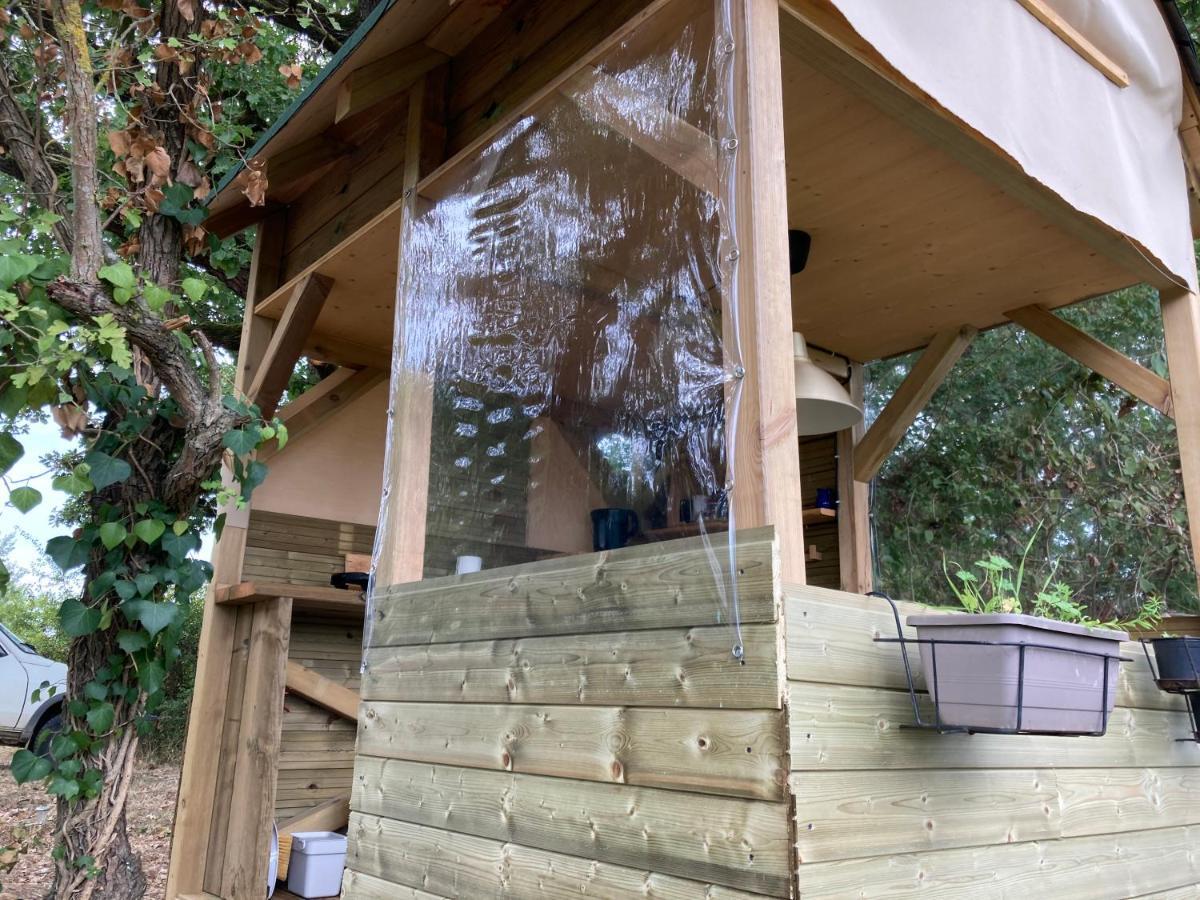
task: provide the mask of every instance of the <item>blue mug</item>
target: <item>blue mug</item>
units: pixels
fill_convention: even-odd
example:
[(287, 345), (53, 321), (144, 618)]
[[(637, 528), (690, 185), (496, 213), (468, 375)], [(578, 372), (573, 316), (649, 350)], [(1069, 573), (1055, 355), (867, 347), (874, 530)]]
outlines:
[(593, 528), (593, 549), (597, 551), (617, 549), (626, 545), (629, 539), (639, 531), (638, 516), (634, 510), (623, 508), (601, 508), (590, 511)]
[(815, 505), (817, 508), (832, 509), (836, 509), (837, 503), (836, 494), (834, 488), (817, 488)]

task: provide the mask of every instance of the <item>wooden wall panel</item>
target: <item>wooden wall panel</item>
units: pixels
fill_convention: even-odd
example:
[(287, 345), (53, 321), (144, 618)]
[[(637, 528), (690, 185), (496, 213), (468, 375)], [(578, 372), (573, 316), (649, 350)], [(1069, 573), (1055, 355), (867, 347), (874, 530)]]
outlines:
[[(724, 566), (724, 558), (697, 541), (642, 545), (611, 554), (593, 554), (549, 560), (440, 581), (380, 590), (372, 638), (374, 647), (523, 637), (534, 635), (585, 633), (710, 625), (730, 620), (725, 587), (717, 583), (713, 569)], [(742, 623), (774, 622), (778, 615), (770, 528), (739, 532), (737, 559)]]
[[(1119, 695), (1105, 737), (1070, 737), (939, 734), (910, 728), (914, 716), (897, 645), (874, 643), (875, 636), (895, 636), (893, 614), (884, 600), (816, 588), (785, 587), (791, 786), (795, 804), (798, 887), (804, 897), (841, 897), (864, 886), (883, 896), (917, 891), (977, 897), (1050, 896), (1097, 898), (1187, 894), (1197, 880), (1197, 857), (1184, 848), (1200, 834), (1200, 746), (1177, 740), (1189, 733), (1188, 718), (1178, 698), (1156, 690), (1139, 645), (1125, 644)], [(930, 719), (933, 709), (919, 682), (922, 714)], [(923, 608), (915, 604), (901, 604), (902, 618)]]
[(347, 863), (351, 870), (382, 878), (392, 883), (429, 890), (441, 895), (485, 900), (489, 898), (593, 896), (600, 897), (644, 896), (664, 900), (751, 900), (758, 895), (695, 881), (448, 831), (352, 812), (349, 833), (351, 837)]
[(678, 792), (392, 760), (365, 758), (360, 762), (351, 805), (359, 812), (587, 858), (599, 851), (609, 862), (771, 894), (787, 893), (791, 862), (786, 803), (766, 803), (722, 797), (699, 797)]
[(782, 660), (775, 625), (748, 625), (743, 628), (744, 665), (732, 665), (731, 648), (737, 636), (731, 627), (723, 625), (700, 628), (523, 638), (369, 649), (363, 696), (371, 700), (482, 703), (515, 703), (722, 708), (780, 708), (782, 704)]
[[(800, 438), (799, 447), (803, 508), (815, 507), (818, 489), (831, 489), (836, 492), (839, 488), (837, 446), (837, 435), (832, 434)], [(841, 569), (839, 539), (839, 526), (836, 518), (824, 522), (804, 525), (805, 568), (806, 584), (835, 589), (841, 586)], [(816, 547), (816, 557), (811, 551)]]
[[(650, 896), (682, 897), (791, 896), (792, 821), (787, 800), (787, 738), (773, 533), (769, 528), (739, 534), (738, 574), (743, 616), (744, 660), (732, 655), (738, 632), (727, 623), (708, 550), (699, 538), (533, 563), (397, 587), (381, 594), (362, 686), (349, 865), (356, 875), (449, 896), (560, 896), (580, 888), (598, 896), (620, 896), (635, 883)], [(353, 888), (369, 898), (381, 886), (373, 879)]]

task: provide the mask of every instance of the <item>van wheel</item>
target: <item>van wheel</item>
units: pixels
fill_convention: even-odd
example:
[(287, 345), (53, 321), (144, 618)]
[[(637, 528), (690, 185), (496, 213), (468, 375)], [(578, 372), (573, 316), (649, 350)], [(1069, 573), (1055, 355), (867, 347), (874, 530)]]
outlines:
[(30, 741), (29, 748), (32, 752), (43, 758), (50, 759), (50, 743), (53, 737), (62, 730), (62, 715), (57, 711), (47, 717), (39, 724)]

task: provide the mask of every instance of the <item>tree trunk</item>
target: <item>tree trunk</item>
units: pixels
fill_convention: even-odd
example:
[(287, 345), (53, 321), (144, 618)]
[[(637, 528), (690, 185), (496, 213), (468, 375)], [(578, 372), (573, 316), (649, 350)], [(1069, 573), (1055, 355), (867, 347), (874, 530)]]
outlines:
[[(66, 849), (63, 857), (56, 860), (54, 883), (49, 897), (55, 900), (135, 900), (144, 896), (147, 883), (139, 859), (130, 846), (126, 831), (126, 806), (133, 777), (138, 738), (133, 725), (128, 725), (93, 752), (79, 757), (85, 769), (96, 768), (104, 774), (100, 796), (88, 801), (59, 799), (57, 804), (58, 830)], [(116, 643), (115, 631), (108, 630), (72, 640), (68, 655), (68, 698), (85, 696), (85, 685), (96, 680), (111, 654), (124, 655)], [(131, 723), (142, 711), (142, 701), (113, 700), (116, 727)], [(63, 734), (88, 727), (63, 710)], [(79, 864), (84, 856), (101, 861), (99, 869), (91, 879), (87, 867)], [(87, 565), (86, 577), (89, 582), (100, 573), (96, 564)], [(84, 590), (83, 602), (92, 602)]]

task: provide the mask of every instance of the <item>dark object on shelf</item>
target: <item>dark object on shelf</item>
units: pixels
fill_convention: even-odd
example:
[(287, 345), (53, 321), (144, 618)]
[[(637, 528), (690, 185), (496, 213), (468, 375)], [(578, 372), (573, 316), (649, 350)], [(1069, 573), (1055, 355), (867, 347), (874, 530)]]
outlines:
[[(875, 638), (876, 642), (899, 643), (916, 727), (946, 733), (1029, 734), (1068, 736), (1103, 736), (1114, 705), (1118, 667), (1125, 658), (1115, 654), (1043, 641), (969, 639), (953, 634), (945, 638), (905, 638), (897, 605), (890, 597), (879, 592), (871, 592), (891, 605), (897, 631), (897, 638)], [(909, 644), (919, 645), (928, 690), (933, 704), (933, 722), (922, 716), (908, 651)], [(1084, 671), (1083, 693), (1094, 696), (1094, 706), (1068, 697), (1081, 692), (1075, 686), (1047, 685), (1045, 669), (1055, 681), (1059, 672), (1067, 667)], [(1004, 629), (1031, 630), (1028, 625), (999, 623)], [(961, 614), (962, 627), (970, 627), (970, 619), (980, 618)], [(946, 677), (946, 669), (956, 670), (966, 678)], [(920, 616), (909, 619), (933, 619), (942, 617)], [(1111, 639), (1095, 636), (1097, 642)]]
[(811, 248), (811, 236), (808, 232), (797, 229), (789, 229), (788, 233), (789, 247), (789, 264), (790, 273), (794, 275), (802, 271), (806, 266)]
[(832, 488), (818, 488), (816, 494), (815, 507), (825, 509), (837, 509), (837, 502), (836, 491)]
[[(1176, 740), (1200, 743), (1200, 638), (1189, 636), (1146, 639), (1140, 641), (1156, 685), (1165, 692), (1184, 695), (1187, 702), (1191, 737)], [(1154, 660), (1150, 655), (1148, 645), (1154, 645)]]
[(593, 550), (600, 551), (618, 549), (625, 546), (630, 538), (637, 534), (639, 527), (638, 516), (634, 510), (623, 508), (601, 508), (590, 511), (593, 527)]
[(332, 574), (330, 578), (330, 583), (333, 587), (345, 590), (356, 588), (366, 591), (368, 584), (369, 574), (365, 572), (345, 572)]

